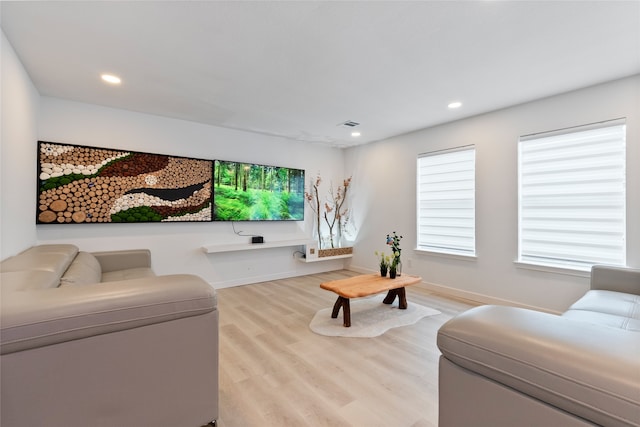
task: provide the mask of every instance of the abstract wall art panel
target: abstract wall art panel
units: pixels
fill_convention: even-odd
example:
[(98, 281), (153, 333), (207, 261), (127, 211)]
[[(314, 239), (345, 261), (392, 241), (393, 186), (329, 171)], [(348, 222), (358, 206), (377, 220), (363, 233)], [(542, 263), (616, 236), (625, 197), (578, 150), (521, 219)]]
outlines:
[(36, 219), (37, 224), (176, 222), (212, 222), (212, 191), (213, 161), (207, 160), (59, 143), (38, 141), (38, 205)]

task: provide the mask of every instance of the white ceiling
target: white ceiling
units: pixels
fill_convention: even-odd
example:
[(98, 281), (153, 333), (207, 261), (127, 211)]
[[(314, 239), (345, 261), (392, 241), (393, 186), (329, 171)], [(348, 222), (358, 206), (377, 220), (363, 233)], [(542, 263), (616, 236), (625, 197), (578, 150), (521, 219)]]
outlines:
[[(594, 84), (640, 73), (640, 1), (484, 1), (49, 1), (41, 2), (1, 1), (0, 8), (2, 27), (41, 95), (55, 97), (336, 146), (349, 146), (373, 141)], [(116, 73), (124, 80), (120, 87), (110, 87), (98, 79), (102, 72)], [(352, 129), (339, 125), (349, 119), (360, 123), (361, 138), (351, 138)], [(463, 102), (461, 109), (449, 110), (447, 104), (455, 100)]]

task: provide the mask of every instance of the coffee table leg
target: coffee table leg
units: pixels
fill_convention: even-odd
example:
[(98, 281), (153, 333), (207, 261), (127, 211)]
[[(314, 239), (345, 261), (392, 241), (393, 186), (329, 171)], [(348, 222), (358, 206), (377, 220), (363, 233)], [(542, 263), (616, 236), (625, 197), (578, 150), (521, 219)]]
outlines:
[(407, 304), (405, 287), (395, 289), (389, 290), (386, 296), (383, 301), (383, 303), (388, 304), (392, 304), (397, 296), (399, 301), (399, 309), (407, 309)]
[(350, 327), (351, 325), (350, 301), (348, 298), (347, 298), (343, 298), (343, 326), (346, 327)]
[(331, 318), (337, 318), (339, 311), (342, 306), (342, 297), (340, 296), (339, 295), (334, 305), (332, 313)]
[(406, 309), (407, 307), (406, 291), (404, 287), (397, 289), (398, 293), (399, 301), (399, 308), (402, 309)]
[(350, 299), (339, 296), (336, 301), (333, 308), (331, 318), (337, 318), (341, 307), (343, 309), (343, 327), (351, 327), (350, 304)]
[(397, 289), (393, 289), (389, 290), (383, 301), (384, 304), (392, 304), (394, 301), (397, 294)]

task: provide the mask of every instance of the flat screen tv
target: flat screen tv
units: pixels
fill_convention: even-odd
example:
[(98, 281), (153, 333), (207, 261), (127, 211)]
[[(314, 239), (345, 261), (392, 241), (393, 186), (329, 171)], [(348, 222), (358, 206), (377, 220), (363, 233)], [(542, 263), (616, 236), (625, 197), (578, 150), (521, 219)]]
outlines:
[(213, 221), (299, 221), (304, 220), (304, 200), (305, 171), (300, 169), (227, 161), (216, 160), (214, 164), (214, 206)]

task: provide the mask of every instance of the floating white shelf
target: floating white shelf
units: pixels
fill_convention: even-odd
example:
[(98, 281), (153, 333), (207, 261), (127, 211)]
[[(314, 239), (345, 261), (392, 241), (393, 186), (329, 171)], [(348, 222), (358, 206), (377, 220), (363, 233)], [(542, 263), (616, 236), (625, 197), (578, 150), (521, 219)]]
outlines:
[(266, 241), (262, 243), (227, 244), (223, 245), (206, 245), (201, 248), (206, 253), (215, 253), (239, 251), (255, 250), (282, 247), (290, 247), (306, 245), (314, 242), (314, 240), (308, 239), (296, 239), (292, 240), (272, 241)]

